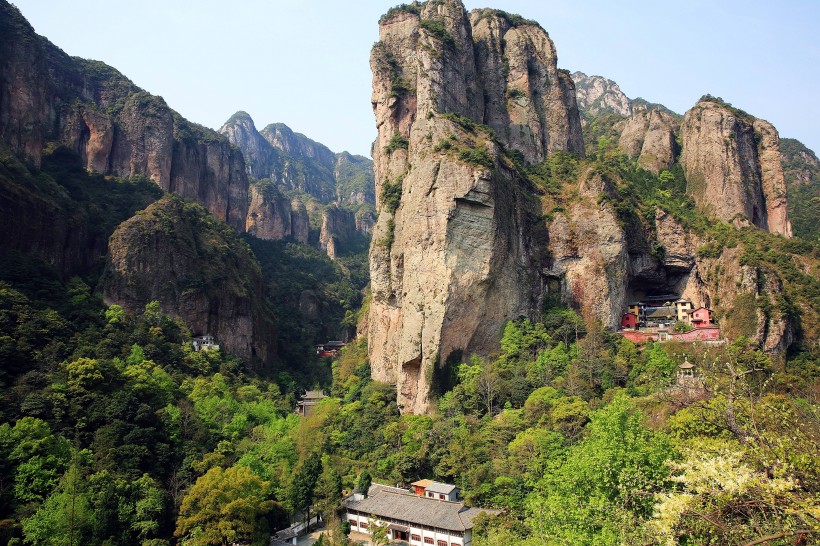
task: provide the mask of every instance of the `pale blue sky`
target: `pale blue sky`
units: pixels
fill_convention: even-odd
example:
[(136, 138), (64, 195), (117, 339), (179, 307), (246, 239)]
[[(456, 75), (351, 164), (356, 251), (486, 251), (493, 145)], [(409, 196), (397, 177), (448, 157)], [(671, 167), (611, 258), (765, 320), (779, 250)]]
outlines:
[[(260, 129), (271, 122), (282, 122), (333, 149), (368, 155), (375, 131), (370, 101), (369, 49), (377, 38), (377, 19), (396, 2), (389, 0), (235, 0), (231, 2), (207, 0), (13, 0), (37, 31), (70, 54), (100, 60), (114, 66), (147, 91), (164, 97), (170, 106), (191, 120), (216, 129), (236, 110), (247, 110)], [(681, 114), (707, 92), (774, 124), (783, 137), (797, 138), (820, 153), (820, 31), (820, 0), (745, 1), (731, 0), (682, 0), (677, 2), (573, 0), (466, 0), (467, 10), (488, 5), (538, 20), (555, 41), (561, 68), (603, 75), (617, 81), (627, 95), (662, 103)]]

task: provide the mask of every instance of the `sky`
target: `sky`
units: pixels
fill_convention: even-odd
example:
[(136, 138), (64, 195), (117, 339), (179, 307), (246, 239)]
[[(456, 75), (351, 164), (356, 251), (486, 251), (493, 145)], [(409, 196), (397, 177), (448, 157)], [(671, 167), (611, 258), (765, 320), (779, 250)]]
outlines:
[[(376, 131), (370, 102), (371, 80), (368, 52), (378, 37), (378, 17), (397, 2), (390, 0), (220, 0), (12, 0), (37, 31), (71, 55), (100, 60), (120, 70), (138, 86), (165, 99), (168, 104), (189, 120), (217, 129), (238, 109), (250, 113), (258, 129), (275, 122), (283, 123), (332, 149), (369, 156)], [(556, 43), (559, 67), (614, 79), (629, 98), (642, 97), (684, 114), (704, 93), (718, 96), (753, 115), (774, 123), (782, 137), (796, 138), (820, 154), (820, 0), (690, 0), (667, 2), (628, 0), (465, 0), (465, 8), (494, 7), (538, 21)]]

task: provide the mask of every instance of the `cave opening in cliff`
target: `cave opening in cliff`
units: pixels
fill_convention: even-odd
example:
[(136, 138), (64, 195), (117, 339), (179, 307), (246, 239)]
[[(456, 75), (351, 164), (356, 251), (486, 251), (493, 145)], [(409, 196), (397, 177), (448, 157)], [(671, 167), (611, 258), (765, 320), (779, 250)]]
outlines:
[(663, 275), (651, 277), (637, 277), (631, 280), (628, 285), (625, 296), (625, 304), (643, 301), (647, 299), (652, 299), (661, 298), (669, 300), (674, 300), (680, 298), (686, 285), (687, 280), (689, 276), (689, 271), (677, 271), (666, 268)]

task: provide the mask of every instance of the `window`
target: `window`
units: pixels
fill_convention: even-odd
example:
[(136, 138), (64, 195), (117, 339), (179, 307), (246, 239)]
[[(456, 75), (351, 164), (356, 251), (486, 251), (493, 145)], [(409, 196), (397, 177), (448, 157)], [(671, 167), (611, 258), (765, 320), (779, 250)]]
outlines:
[(424, 537), (424, 543), (427, 544), (433, 544), (434, 542), (433, 538), (431, 537)]
[(367, 529), (368, 527), (368, 523), (366, 522), (361, 522), (360, 525), (361, 528)]
[(447, 542), (443, 540), (438, 540), (437, 542), (437, 546), (448, 546)]
[(356, 527), (357, 525), (357, 521), (355, 520), (349, 520), (350, 526), (352, 527)]
[(416, 534), (411, 534), (411, 540), (416, 541), (421, 541), (421, 539), (420, 535)]
[(445, 495), (443, 494), (439, 494), (439, 498), (440, 500), (444, 500), (445, 499)]

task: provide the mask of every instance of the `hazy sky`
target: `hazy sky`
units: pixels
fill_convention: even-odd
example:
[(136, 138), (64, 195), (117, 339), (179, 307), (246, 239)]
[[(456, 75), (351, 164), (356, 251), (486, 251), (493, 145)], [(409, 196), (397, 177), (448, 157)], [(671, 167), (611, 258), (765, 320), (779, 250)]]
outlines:
[[(259, 128), (280, 121), (333, 149), (367, 155), (376, 132), (370, 102), (369, 50), (378, 37), (377, 19), (396, 2), (389, 0), (340, 1), (336, 0), (139, 0), (13, 0), (36, 30), (71, 55), (101, 60), (117, 68), (144, 90), (163, 96), (169, 105), (190, 120), (217, 129), (237, 110), (246, 110)], [(615, 79), (629, 98), (642, 97), (682, 113), (706, 93), (719, 96), (756, 116), (773, 122), (783, 137), (797, 138), (820, 153), (820, 31), (820, 1), (816, 0), (689, 0), (669, 2), (627, 0), (466, 0), (467, 10), (490, 5), (539, 21), (556, 43), (560, 67)]]

